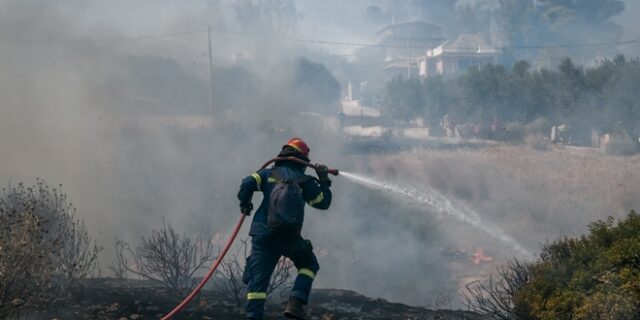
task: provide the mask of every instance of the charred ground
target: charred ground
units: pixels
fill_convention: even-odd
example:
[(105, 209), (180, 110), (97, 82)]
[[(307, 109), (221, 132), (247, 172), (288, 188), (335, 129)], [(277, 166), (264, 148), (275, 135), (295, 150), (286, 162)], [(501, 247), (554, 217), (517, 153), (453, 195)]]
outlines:
[[(124, 281), (111, 278), (101, 278), (87, 281), (81, 292), (81, 298), (60, 300), (45, 310), (34, 310), (26, 306), (20, 311), (26, 318), (35, 320), (48, 319), (157, 319), (162, 315), (168, 313), (177, 301), (174, 294), (165, 288), (155, 286), (151, 283), (143, 281), (129, 280)], [(392, 303), (382, 299), (370, 298), (349, 290), (325, 289), (317, 289), (312, 292), (312, 299), (309, 314), (312, 319), (332, 320), (349, 319), (371, 320), (402, 319), (428, 320), (433, 319), (457, 319), (480, 320), (485, 318), (473, 312), (446, 310), (434, 310), (397, 303)], [(244, 313), (227, 296), (216, 291), (205, 290), (175, 319), (240, 319)], [(285, 303), (284, 298), (275, 296), (267, 305), (267, 318), (272, 319), (280, 319)]]

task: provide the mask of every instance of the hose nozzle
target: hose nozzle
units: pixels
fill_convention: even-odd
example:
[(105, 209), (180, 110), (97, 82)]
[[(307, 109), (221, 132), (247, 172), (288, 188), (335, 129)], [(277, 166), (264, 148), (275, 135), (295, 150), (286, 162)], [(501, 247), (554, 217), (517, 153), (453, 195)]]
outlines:
[(328, 173), (332, 175), (337, 176), (339, 175), (339, 170), (337, 169), (330, 169), (329, 168)]

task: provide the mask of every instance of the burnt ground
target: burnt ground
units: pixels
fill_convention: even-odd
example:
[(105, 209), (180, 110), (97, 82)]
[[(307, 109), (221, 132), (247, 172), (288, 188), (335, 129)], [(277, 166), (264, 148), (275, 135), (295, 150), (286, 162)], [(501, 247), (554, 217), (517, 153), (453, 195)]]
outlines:
[[(117, 320), (158, 319), (172, 308), (180, 299), (167, 289), (145, 285), (140, 282), (124, 282), (111, 279), (95, 279), (87, 282), (81, 293), (74, 299), (61, 300), (43, 309), (22, 308), (20, 319), (38, 320), (65, 319), (113, 319)], [(312, 294), (312, 301), (307, 310), (312, 320), (338, 320), (342, 319), (365, 320), (404, 319), (426, 320), (437, 319), (487, 319), (473, 312), (448, 310), (431, 310), (424, 308), (389, 302), (381, 299), (372, 299), (352, 291), (332, 289), (316, 289)], [(204, 291), (192, 301), (175, 319), (243, 319), (243, 312), (220, 293), (213, 291)], [(264, 319), (285, 319), (281, 314), (285, 303), (283, 298), (275, 297), (267, 305), (267, 315)]]

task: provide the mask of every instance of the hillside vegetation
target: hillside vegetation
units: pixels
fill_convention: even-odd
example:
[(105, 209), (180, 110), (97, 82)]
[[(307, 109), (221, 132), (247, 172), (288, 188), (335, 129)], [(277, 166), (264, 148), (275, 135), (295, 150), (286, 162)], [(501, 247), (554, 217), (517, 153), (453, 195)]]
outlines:
[(589, 225), (589, 234), (579, 237), (568, 237), (545, 245), (537, 261), (530, 263), (513, 262), (500, 269), (498, 277), (489, 281), (471, 287), (471, 305), (473, 309), (497, 319), (542, 320), (565, 319), (585, 320), (592, 319), (631, 320), (640, 318), (639, 306), (640, 298), (640, 236), (640, 216), (634, 210), (626, 218), (617, 222), (612, 218), (596, 221)]
[(514, 300), (517, 310), (525, 314), (525, 319), (639, 319), (638, 304), (640, 300), (640, 215), (632, 211), (628, 217), (616, 224), (612, 218), (595, 222), (590, 225), (590, 234), (577, 238), (566, 238), (545, 246), (539, 260), (531, 268), (531, 280), (515, 295)]

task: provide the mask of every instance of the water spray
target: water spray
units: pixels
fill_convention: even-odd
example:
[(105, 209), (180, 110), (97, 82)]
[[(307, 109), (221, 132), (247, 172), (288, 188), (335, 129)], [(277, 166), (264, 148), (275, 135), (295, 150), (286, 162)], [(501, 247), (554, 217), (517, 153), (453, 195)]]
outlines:
[[(217, 269), (235, 240), (247, 215), (241, 214), (239, 220), (236, 225), (223, 250), (205, 276), (185, 299), (166, 315), (160, 319), (162, 320), (169, 320), (184, 308), (202, 289)], [(281, 161), (289, 161), (304, 165), (311, 168), (316, 169), (317, 165), (309, 163), (300, 159), (293, 157), (277, 157), (266, 162), (260, 169), (264, 169), (274, 162)], [(327, 173), (337, 176), (340, 172), (336, 169), (329, 169)]]
[(449, 216), (459, 221), (470, 225), (475, 228), (484, 232), (496, 239), (509, 246), (521, 254), (528, 257), (533, 255), (499, 228), (484, 223), (478, 214), (472, 209), (461, 203), (454, 203), (449, 199), (434, 189), (430, 188), (421, 188), (420, 190), (409, 187), (403, 187), (388, 183), (382, 182), (355, 174), (346, 172), (340, 172), (341, 176), (359, 184), (371, 188), (391, 192), (395, 195), (398, 195), (425, 205), (436, 214), (440, 216)]

